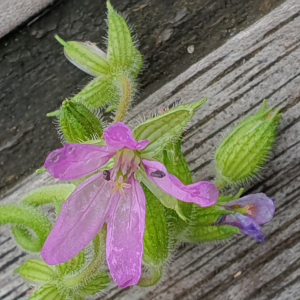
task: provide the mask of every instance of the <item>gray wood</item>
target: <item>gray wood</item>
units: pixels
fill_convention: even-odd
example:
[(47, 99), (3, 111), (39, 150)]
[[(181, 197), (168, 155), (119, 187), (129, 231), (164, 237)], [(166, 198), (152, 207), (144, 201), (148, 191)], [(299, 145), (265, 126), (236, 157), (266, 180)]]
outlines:
[[(132, 109), (128, 119), (132, 126), (145, 116), (145, 112), (152, 112), (178, 102), (190, 103), (207, 96), (210, 101), (197, 113), (187, 129), (184, 138), (184, 150), (196, 180), (212, 179), (214, 174), (213, 152), (224, 133), (243, 117), (257, 111), (263, 100), (267, 97), (270, 106), (279, 107), (285, 114), (279, 129), (278, 141), (267, 166), (262, 172), (261, 181), (255, 181), (247, 187), (249, 192), (261, 191), (276, 198), (277, 208), (275, 219), (262, 228), (268, 237), (263, 245), (247, 237), (239, 236), (225, 242), (199, 245), (186, 245), (181, 247), (169, 264), (169, 268), (165, 272), (165, 281), (155, 288), (143, 289), (136, 287), (125, 290), (112, 286), (102, 299), (150, 299), (154, 300), (223, 299), (241, 300), (260, 299), (299, 299), (300, 253), (300, 204), (299, 200), (300, 170), (300, 152), (298, 148), (300, 137), (300, 4), (298, 0), (287, 0), (284, 4), (210, 54)], [(27, 258), (16, 247), (7, 228), (0, 228), (0, 298), (5, 300), (20, 299), (27, 289), (18, 276), (12, 274), (12, 270)], [(19, 197), (33, 188), (54, 181), (46, 174), (32, 176), (8, 194), (1, 203), (18, 201)], [(240, 271), (240, 276), (234, 277)]]

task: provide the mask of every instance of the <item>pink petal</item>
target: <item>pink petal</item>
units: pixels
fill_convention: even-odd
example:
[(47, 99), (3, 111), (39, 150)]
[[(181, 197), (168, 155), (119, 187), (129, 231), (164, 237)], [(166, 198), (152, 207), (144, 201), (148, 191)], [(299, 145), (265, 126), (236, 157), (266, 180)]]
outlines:
[[(175, 176), (171, 174), (168, 174), (167, 170), (164, 165), (156, 161), (150, 161), (143, 159), (142, 161), (149, 178), (152, 181), (162, 190), (166, 193), (182, 201), (191, 203), (195, 203), (203, 207), (205, 207), (213, 205), (217, 202), (219, 193), (217, 188), (213, 183), (205, 181), (192, 184), (186, 186)], [(150, 174), (154, 172), (158, 173), (161, 172), (166, 176), (161, 176), (157, 177)]]
[(107, 260), (111, 275), (116, 283), (123, 288), (137, 284), (140, 280), (142, 269), (143, 243), (143, 238), (145, 227), (145, 196), (141, 186), (132, 176), (128, 182), (132, 186), (128, 189), (125, 189), (125, 199), (118, 192), (119, 200), (109, 218), (106, 248), (106, 252)]
[(111, 185), (103, 178), (103, 174), (99, 173), (94, 175), (85, 181), (75, 190), (64, 204), (59, 217), (45, 243), (41, 252), (42, 257), (47, 264), (52, 265), (63, 263), (71, 259), (79, 253), (84, 248), (89, 244), (102, 227), (109, 213), (111, 198)]
[(137, 141), (133, 138), (132, 131), (128, 126), (123, 123), (119, 122), (112, 125), (106, 130), (104, 132), (105, 142), (106, 140), (107, 145), (117, 150), (121, 149), (126, 148), (134, 150), (141, 150), (145, 148), (148, 144), (150, 142), (146, 140), (141, 141)]
[(54, 151), (50, 153), (46, 159), (45, 163), (45, 167), (50, 174), (54, 177), (63, 180), (69, 180), (81, 178), (90, 174), (96, 171), (106, 164), (109, 160), (115, 153), (113, 149), (109, 147), (101, 147), (93, 145), (81, 144), (65, 144), (63, 148)]

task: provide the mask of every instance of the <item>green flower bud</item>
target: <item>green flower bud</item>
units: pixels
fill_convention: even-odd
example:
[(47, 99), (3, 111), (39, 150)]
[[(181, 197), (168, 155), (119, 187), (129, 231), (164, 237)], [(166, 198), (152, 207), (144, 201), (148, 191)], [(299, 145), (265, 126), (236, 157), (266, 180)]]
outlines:
[(69, 142), (80, 142), (90, 140), (95, 136), (102, 137), (103, 129), (100, 120), (87, 108), (82, 104), (78, 102), (74, 102), (67, 100), (63, 102), (59, 119), (60, 126), (65, 138)]
[(216, 184), (219, 189), (223, 188), (228, 185), (240, 184), (249, 180), (258, 174), (264, 163), (265, 163), (275, 141), (277, 136), (277, 130), (281, 117), (278, 109), (273, 112), (273, 108), (266, 110), (267, 101), (265, 100), (260, 111), (254, 115), (248, 117), (236, 126), (233, 130), (222, 142), (216, 151), (215, 156), (217, 176)]

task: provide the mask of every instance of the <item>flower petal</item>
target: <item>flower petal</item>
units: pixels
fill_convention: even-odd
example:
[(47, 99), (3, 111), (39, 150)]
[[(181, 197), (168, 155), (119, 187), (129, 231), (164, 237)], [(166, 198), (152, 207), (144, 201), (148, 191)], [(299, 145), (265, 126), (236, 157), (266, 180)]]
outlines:
[(106, 164), (115, 152), (112, 148), (108, 147), (100, 147), (95, 145), (79, 144), (65, 144), (63, 148), (54, 151), (50, 153), (46, 159), (45, 163), (45, 167), (50, 174), (54, 177), (63, 180), (71, 180), (81, 178), (90, 174), (96, 171)]
[(108, 223), (108, 228), (106, 248), (106, 252), (107, 260), (111, 275), (116, 283), (123, 288), (137, 284), (140, 280), (142, 269), (143, 243), (143, 239), (145, 228), (145, 205), (146, 199), (141, 185), (132, 176), (127, 182), (132, 185), (129, 189), (125, 189), (125, 197), (123, 197), (118, 193), (119, 197), (119, 201), (115, 204), (114, 211), (111, 212)]
[(241, 207), (245, 207), (248, 205), (252, 204), (254, 207), (253, 215), (249, 215), (248, 217), (252, 218), (258, 224), (264, 224), (268, 222), (273, 218), (275, 211), (275, 205), (273, 199), (266, 196), (266, 195), (262, 193), (259, 193), (255, 194), (251, 194), (243, 197), (239, 199), (228, 202), (225, 207), (229, 208), (234, 205), (240, 205)]
[(52, 231), (46, 241), (41, 252), (42, 257), (47, 264), (52, 265), (63, 263), (71, 259), (76, 255), (91, 242), (103, 225), (109, 213), (111, 198), (111, 187), (103, 177), (102, 173), (94, 175), (82, 183), (71, 195), (64, 204), (59, 217)]
[[(168, 174), (167, 170), (164, 165), (158, 162), (154, 161), (150, 161), (143, 159), (142, 161), (144, 165), (149, 178), (152, 181), (162, 190), (166, 193), (182, 201), (186, 202), (195, 203), (203, 207), (205, 207), (213, 205), (217, 202), (219, 193), (217, 188), (213, 183), (205, 181), (192, 184), (186, 186), (175, 176), (171, 174)], [(166, 176), (157, 177), (155, 174), (157, 174), (160, 172)]]
[(224, 216), (219, 224), (222, 225), (227, 225), (234, 226), (240, 229), (243, 234), (251, 236), (259, 242), (264, 242), (264, 236), (262, 232), (261, 233), (261, 228), (254, 220), (247, 216), (243, 215), (239, 213), (233, 213), (235, 214), (231, 214)]
[(106, 130), (104, 132), (105, 142), (106, 140), (107, 145), (117, 150), (121, 149), (126, 148), (134, 150), (140, 150), (144, 149), (148, 145), (149, 141), (145, 140), (139, 141), (137, 141), (133, 138), (132, 131), (128, 126), (123, 123), (119, 122), (112, 125)]

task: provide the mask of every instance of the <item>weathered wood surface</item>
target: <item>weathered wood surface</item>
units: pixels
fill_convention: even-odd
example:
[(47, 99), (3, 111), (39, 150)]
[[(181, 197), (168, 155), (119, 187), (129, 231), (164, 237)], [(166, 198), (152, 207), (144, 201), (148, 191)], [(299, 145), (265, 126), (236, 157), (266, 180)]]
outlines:
[(48, 5), (54, 1), (52, 0), (0, 0), (0, 37), (1, 37), (8, 33), (27, 20), (37, 14)]
[[(89, 81), (90, 77), (72, 65), (65, 59), (62, 48), (53, 37), (55, 33), (68, 40), (90, 41), (98, 43), (99, 47), (105, 49), (103, 38), (106, 34), (106, 0), (55, 0), (54, 3), (13, 31), (0, 39), (0, 171), (0, 195), (22, 178), (25, 178), (43, 163), (47, 153), (61, 145), (51, 119), (45, 117), (46, 113), (57, 109), (66, 97), (70, 97)], [(252, 24), (285, 0), (188, 0), (111, 0), (117, 10), (126, 15), (133, 26), (140, 42), (140, 49), (146, 59), (147, 66), (139, 80), (143, 91), (137, 96), (136, 102), (140, 101), (167, 82), (174, 78), (190, 66), (223, 44), (230, 37)], [(10, 24), (6, 14), (4, 20), (0, 17), (0, 29), (2, 24)], [(188, 45), (194, 45), (194, 51), (191, 55), (187, 51)], [(38, 0), (18, 0), (19, 4), (29, 1), (33, 3)], [(17, 0), (9, 0), (11, 4)], [(40, 4), (46, 0), (39, 0)]]
[[(257, 111), (264, 98), (269, 99), (269, 105), (281, 108), (285, 115), (279, 130), (279, 137), (270, 161), (265, 169), (260, 183), (256, 182), (249, 186), (248, 192), (262, 191), (277, 199), (277, 210), (275, 219), (262, 228), (268, 237), (263, 245), (247, 237), (239, 236), (223, 243), (196, 246), (190, 245), (183, 247), (178, 251), (165, 274), (165, 281), (157, 287), (147, 290), (136, 287), (124, 291), (112, 286), (102, 299), (128, 299), (177, 300), (200, 299), (214, 300), (229, 299), (235, 300), (300, 299), (300, 234), (299, 230), (300, 220), (299, 184), (300, 180), (300, 152), (298, 148), (300, 141), (300, 2), (296, 0), (287, 0), (284, 4), (259, 21), (230, 40), (224, 45), (210, 54), (134, 108), (131, 113), (130, 124), (135, 123), (148, 112), (180, 102), (189, 103), (205, 97), (209, 97), (209, 102), (198, 112), (187, 129), (184, 139), (184, 149), (190, 166), (196, 180), (212, 179), (214, 174), (213, 153), (223, 133), (242, 117)], [(0, 299), (11, 300), (20, 298), (26, 291), (27, 287), (18, 276), (12, 274), (13, 269), (27, 259), (22, 252), (16, 248), (8, 230), (0, 228)], [(31, 176), (27, 181), (8, 194), (4, 201), (15, 202), (26, 192), (43, 183), (50, 183), (51, 179), (47, 175)], [(234, 277), (240, 271), (240, 276)]]

